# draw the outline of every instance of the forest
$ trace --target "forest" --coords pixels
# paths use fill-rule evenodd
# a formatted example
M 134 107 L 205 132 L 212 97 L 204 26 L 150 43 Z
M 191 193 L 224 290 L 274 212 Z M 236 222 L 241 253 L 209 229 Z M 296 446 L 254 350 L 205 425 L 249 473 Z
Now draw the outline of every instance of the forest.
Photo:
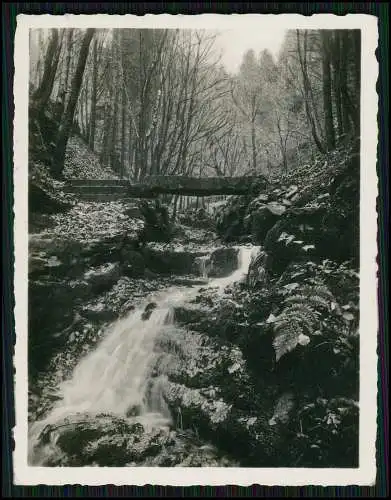
M 237 72 L 228 72 L 217 49 L 219 31 L 167 29 L 30 29 L 29 132 L 29 462 L 35 466 L 86 466 L 358 467 L 359 370 L 359 243 L 361 30 L 287 30 L 277 57 L 267 49 L 251 48 L 244 53 Z

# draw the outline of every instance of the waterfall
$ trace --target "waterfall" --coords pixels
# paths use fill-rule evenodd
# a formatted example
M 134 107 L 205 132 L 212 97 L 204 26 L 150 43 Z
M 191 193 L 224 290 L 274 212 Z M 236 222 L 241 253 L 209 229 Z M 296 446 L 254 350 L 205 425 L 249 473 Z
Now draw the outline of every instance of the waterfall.
M 152 377 L 152 370 L 156 363 L 158 354 L 154 348 L 156 339 L 165 327 L 173 324 L 175 306 L 184 303 L 197 293 L 200 287 L 185 289 L 175 288 L 160 292 L 149 298 L 148 304 L 152 301 L 157 305 L 147 320 L 142 318 L 145 306 L 130 313 L 125 317 L 115 322 L 107 331 L 101 343 L 76 366 L 70 379 L 63 382 L 58 388 L 60 397 L 50 413 L 44 420 L 36 422 L 32 427 L 32 446 L 39 441 L 39 434 L 47 424 L 53 424 L 69 416 L 86 413 L 94 415 L 103 413 L 136 418 L 146 427 L 162 427 L 171 425 L 171 416 L 162 394 L 161 386 L 164 382 L 164 377 Z M 256 247 L 246 246 L 239 248 L 239 268 L 228 277 L 211 279 L 207 286 L 223 289 L 228 285 L 243 278 L 246 274 Z
M 208 274 L 210 262 L 210 256 L 208 255 L 204 256 L 202 256 L 198 258 L 198 262 L 200 273 L 203 278 L 208 278 Z

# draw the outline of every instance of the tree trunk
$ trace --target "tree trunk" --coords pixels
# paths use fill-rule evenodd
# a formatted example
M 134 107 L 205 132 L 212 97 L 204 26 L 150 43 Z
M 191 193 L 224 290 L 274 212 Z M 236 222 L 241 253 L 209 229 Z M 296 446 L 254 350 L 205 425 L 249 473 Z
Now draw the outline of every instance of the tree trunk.
M 122 111 L 121 124 L 122 128 L 121 135 L 121 170 L 120 174 L 121 178 L 123 178 L 125 171 L 125 144 L 126 122 L 126 97 L 125 88 L 123 85 L 122 94 Z
M 115 158 L 116 154 L 117 130 L 118 126 L 118 89 L 116 85 L 114 88 L 114 98 L 113 109 L 112 122 L 110 142 L 109 148 L 110 154 L 109 159 L 110 157 L 110 167 L 115 171 L 117 170 L 116 166 L 116 162 Z
M 88 91 L 90 87 L 89 76 L 85 86 L 84 103 L 84 114 L 85 118 L 84 131 L 84 138 L 87 143 L 88 143 L 89 135 L 89 123 L 90 119 L 89 114 L 89 93 Z
M 304 42 L 303 53 L 302 51 L 300 41 L 300 31 L 296 29 L 297 41 L 297 48 L 299 59 L 303 80 L 304 96 L 305 108 L 307 117 L 311 130 L 312 135 L 315 143 L 318 149 L 323 154 L 325 150 L 316 128 L 316 124 L 310 108 L 310 85 L 306 62 L 307 60 L 307 33 L 308 32 L 304 31 Z
M 64 113 L 64 117 L 59 130 L 55 156 L 53 167 L 53 170 L 56 175 L 61 176 L 64 164 L 65 154 L 68 139 L 71 131 L 75 109 L 79 95 L 90 44 L 95 31 L 93 28 L 89 28 L 84 36 L 75 73 L 72 81 L 71 90 L 68 103 Z
M 361 76 L 361 30 L 353 30 L 352 33 L 354 54 L 353 58 L 354 70 L 354 83 L 356 90 L 358 105 L 360 102 Z
M 97 95 L 97 78 L 98 74 L 97 55 L 97 40 L 95 37 L 93 48 L 93 57 L 92 80 L 92 84 L 91 107 L 90 117 L 89 140 L 89 145 L 92 150 L 94 150 L 95 146 L 96 117 Z
M 56 73 L 61 49 L 61 46 L 59 37 L 59 33 L 57 29 L 52 29 L 52 35 L 47 50 L 45 58 L 43 77 L 42 78 L 40 84 L 33 97 L 36 106 L 38 110 L 43 111 L 47 105 L 53 88 Z
M 35 79 L 35 87 L 37 90 L 41 81 L 42 55 L 41 55 L 44 51 L 43 31 L 41 28 L 39 31 L 38 41 L 39 49 L 39 55 L 37 63 Z
M 132 135 L 133 137 L 132 130 L 132 123 L 129 123 L 129 129 L 127 145 L 128 149 L 127 151 L 128 153 L 128 164 L 129 174 L 132 174 L 133 166 L 133 151 L 134 153 L 132 146 Z
M 360 100 L 361 96 L 361 30 L 353 30 L 352 33 L 353 62 L 353 66 L 354 88 L 355 89 L 354 96 L 354 112 L 355 134 L 358 138 L 360 135 L 360 114 L 361 104 Z
M 331 85 L 330 57 L 329 34 L 322 30 L 321 32 L 322 44 L 322 65 L 323 77 L 322 81 L 323 85 L 323 98 L 324 118 L 326 139 L 327 149 L 330 150 L 334 149 L 335 145 L 335 134 L 333 120 L 332 104 Z
M 339 30 L 335 30 L 333 38 L 332 62 L 333 70 L 333 83 L 335 106 L 337 122 L 337 131 L 338 137 L 342 137 L 344 132 L 343 127 L 342 98 L 341 93 L 340 77 L 341 67 L 341 52 L 340 37 Z
M 67 34 L 67 48 L 66 69 L 65 76 L 64 89 L 64 93 L 62 97 L 63 105 L 65 109 L 65 103 L 67 102 L 67 98 L 69 85 L 69 78 L 71 63 L 72 47 L 73 29 L 69 29 L 68 33 Z
M 112 118 L 109 107 L 108 103 L 106 103 L 105 108 L 105 117 L 103 127 L 103 136 L 102 140 L 100 157 L 100 161 L 102 165 L 107 167 L 109 164 L 109 150 L 110 134 Z
M 174 222 L 176 219 L 177 212 L 177 208 L 179 197 L 179 195 L 175 195 L 173 203 L 173 208 L 172 221 Z
M 112 114 L 109 139 L 108 148 L 108 153 L 109 165 L 112 170 L 117 171 L 116 152 L 117 133 L 118 123 L 118 99 L 119 91 L 117 83 L 118 75 L 116 60 L 116 44 L 113 42 L 111 55 L 112 59 L 112 73 L 111 96 L 112 100 L 111 105 L 111 110 Z
M 85 122 L 84 118 L 85 118 L 84 114 L 85 110 L 84 105 L 84 98 L 86 90 L 85 86 L 81 91 L 80 93 L 78 105 L 79 113 L 79 122 L 80 126 L 81 134 L 84 139 L 85 135 L 85 126 L 84 122 Z
M 257 156 L 256 147 L 255 128 L 255 115 L 254 115 L 251 122 L 251 135 L 252 155 L 252 169 L 254 174 L 255 174 L 257 166 Z
M 341 32 L 341 50 L 342 56 L 340 72 L 340 83 L 342 106 L 342 111 L 343 125 L 344 133 L 346 134 L 350 133 L 351 129 L 351 124 L 349 118 L 349 108 L 347 96 L 348 93 L 347 88 L 347 58 L 346 58 L 348 47 L 348 41 L 346 37 L 345 33 Z

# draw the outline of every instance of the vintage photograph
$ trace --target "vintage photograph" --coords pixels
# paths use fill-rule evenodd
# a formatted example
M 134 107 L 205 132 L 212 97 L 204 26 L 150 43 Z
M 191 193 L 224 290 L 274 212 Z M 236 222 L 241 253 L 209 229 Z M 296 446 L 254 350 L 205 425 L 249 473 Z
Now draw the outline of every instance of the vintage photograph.
M 28 33 L 28 117 L 28 274 L 27 373 L 28 383 L 27 466 L 34 468 L 206 468 L 359 468 L 360 419 L 360 338 L 363 333 L 376 339 L 376 331 L 360 331 L 360 170 L 362 159 L 362 33 L 360 28 L 298 28 L 264 29 L 268 21 L 264 19 L 256 29 L 230 28 L 98 27 L 30 27 Z M 377 170 L 372 157 L 366 168 Z

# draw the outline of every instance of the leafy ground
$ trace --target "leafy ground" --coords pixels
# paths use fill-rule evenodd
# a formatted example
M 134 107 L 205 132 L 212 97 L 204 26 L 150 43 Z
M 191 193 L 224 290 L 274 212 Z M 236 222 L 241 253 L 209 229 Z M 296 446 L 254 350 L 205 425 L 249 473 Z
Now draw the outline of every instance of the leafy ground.
M 84 141 L 79 136 L 72 136 L 68 141 L 64 166 L 64 177 L 68 179 L 118 179 L 118 176 L 108 168 L 103 168 L 100 163 L 98 155 L 91 151 Z
M 122 233 L 127 233 L 129 237 L 136 236 L 138 230 L 143 227 L 143 222 L 141 218 L 129 217 L 126 213 L 129 207 L 126 203 L 118 202 L 97 203 L 91 202 L 77 202 L 70 210 L 65 213 L 58 213 L 51 216 L 48 222 L 49 227 L 39 233 L 43 236 L 44 235 L 63 238 L 68 237 L 78 241 L 91 241 L 105 237 L 115 236 Z

